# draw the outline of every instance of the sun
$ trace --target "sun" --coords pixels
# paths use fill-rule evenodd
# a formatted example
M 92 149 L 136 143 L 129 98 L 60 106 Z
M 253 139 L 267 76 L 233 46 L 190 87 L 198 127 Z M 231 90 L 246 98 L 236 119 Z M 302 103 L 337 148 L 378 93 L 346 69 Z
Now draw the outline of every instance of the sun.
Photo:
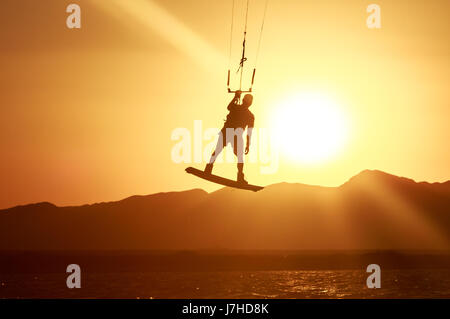
M 342 149 L 346 142 L 348 134 L 348 127 L 347 120 L 337 103 L 323 94 L 313 93 L 298 93 L 277 104 L 275 112 L 272 119 L 273 127 L 273 134 L 275 144 L 281 152 L 293 160 L 298 162 L 307 163 L 320 163 L 330 159 L 334 156 Z

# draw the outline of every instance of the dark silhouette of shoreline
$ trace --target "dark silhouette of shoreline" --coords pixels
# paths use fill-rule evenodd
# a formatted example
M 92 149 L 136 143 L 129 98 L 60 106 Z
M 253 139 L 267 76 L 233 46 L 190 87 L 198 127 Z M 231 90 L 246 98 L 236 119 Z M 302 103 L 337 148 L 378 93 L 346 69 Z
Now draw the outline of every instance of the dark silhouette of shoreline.
M 364 270 L 369 264 L 376 263 L 381 265 L 385 269 L 450 269 L 450 251 L 431 251 L 427 252 L 405 251 L 89 251 L 24 251 L 20 252 L 2 251 L 0 255 L 0 273 L 4 274 L 31 273 L 60 273 L 65 271 L 68 264 L 75 263 L 90 273 L 155 272 L 165 272 L 169 271 L 186 272 L 209 271 L 267 271 L 290 270 L 336 270 L 351 269 Z

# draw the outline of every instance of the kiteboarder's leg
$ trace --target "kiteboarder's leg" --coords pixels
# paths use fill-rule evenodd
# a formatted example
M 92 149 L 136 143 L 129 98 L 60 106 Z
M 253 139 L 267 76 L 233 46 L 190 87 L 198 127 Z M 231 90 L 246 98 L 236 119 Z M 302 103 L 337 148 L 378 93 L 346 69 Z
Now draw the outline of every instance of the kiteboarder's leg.
M 210 174 L 212 173 L 213 165 L 216 159 L 224 148 L 224 144 L 223 137 L 224 137 L 223 130 L 221 130 L 219 134 L 218 139 L 215 150 L 214 151 L 211 156 L 209 161 L 204 170 L 204 171 L 206 174 Z
M 237 177 L 237 182 L 240 183 L 248 184 L 249 183 L 245 180 L 243 170 L 244 163 L 238 163 L 237 166 L 238 170 Z
M 246 184 L 248 183 L 244 178 L 243 168 L 244 166 L 244 157 L 243 144 L 243 140 L 242 135 L 235 135 L 234 137 L 233 146 L 234 154 L 237 156 L 238 160 L 237 167 L 238 171 L 237 176 L 237 182 Z

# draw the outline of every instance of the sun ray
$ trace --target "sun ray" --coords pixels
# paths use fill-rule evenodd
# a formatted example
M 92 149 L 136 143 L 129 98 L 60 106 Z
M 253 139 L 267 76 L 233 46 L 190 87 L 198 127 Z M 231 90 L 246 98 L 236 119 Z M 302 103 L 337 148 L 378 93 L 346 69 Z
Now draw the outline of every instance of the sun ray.
M 214 48 L 210 45 L 200 36 L 152 0 L 112 0 L 110 1 L 96 1 L 95 3 L 105 11 L 111 12 L 113 5 L 120 13 L 124 12 L 145 27 L 147 31 L 156 32 L 165 40 L 179 50 L 183 52 L 193 59 L 198 64 L 208 70 L 213 66 L 222 65 L 226 65 L 226 58 Z
M 423 245 L 427 245 L 431 249 L 442 249 L 447 247 L 447 239 L 444 233 L 435 225 L 425 217 L 427 214 L 414 204 L 407 201 L 399 196 L 400 194 L 396 193 L 395 188 L 384 182 L 371 179 L 370 181 L 361 185 L 362 189 L 380 205 L 379 214 L 389 214 L 389 218 L 396 224 L 397 229 L 403 229 L 415 235 L 409 243 L 396 243 L 399 245 L 408 245 L 414 247 L 418 241 Z M 386 225 L 386 229 L 382 233 L 383 236 L 389 237 L 389 233 L 388 229 L 393 225 Z M 394 235 L 392 232 L 390 235 Z

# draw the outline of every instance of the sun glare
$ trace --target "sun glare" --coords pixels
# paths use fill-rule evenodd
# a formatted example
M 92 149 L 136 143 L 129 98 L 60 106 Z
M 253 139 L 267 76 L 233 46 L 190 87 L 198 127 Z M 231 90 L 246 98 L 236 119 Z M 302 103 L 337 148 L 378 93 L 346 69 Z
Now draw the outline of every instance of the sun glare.
M 288 98 L 277 105 L 273 119 L 273 130 L 276 144 L 281 152 L 293 160 L 304 163 L 317 163 L 325 161 L 329 159 L 340 151 L 346 142 L 348 130 L 346 119 L 338 105 L 326 96 L 321 94 L 305 93 L 301 94 L 297 94 Z

